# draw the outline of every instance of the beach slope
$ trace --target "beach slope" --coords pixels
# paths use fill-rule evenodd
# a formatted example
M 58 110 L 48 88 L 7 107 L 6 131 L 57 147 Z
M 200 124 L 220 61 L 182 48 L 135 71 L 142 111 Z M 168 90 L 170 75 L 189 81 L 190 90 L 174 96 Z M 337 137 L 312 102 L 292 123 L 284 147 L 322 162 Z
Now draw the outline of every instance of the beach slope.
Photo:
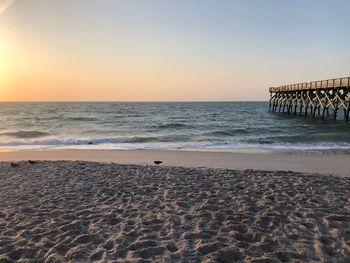
M 48 149 L 46 150 L 10 151 L 0 152 L 0 161 L 43 160 L 73 160 L 104 162 L 112 162 L 122 164 L 135 164 L 148 165 L 153 164 L 153 160 L 163 160 L 165 165 L 173 166 L 196 167 L 219 168 L 241 170 L 249 169 L 264 170 L 277 170 L 292 171 L 308 173 L 316 173 L 337 175 L 344 176 L 350 176 L 350 154 L 344 152 L 335 154 L 329 151 L 319 152 L 297 152 L 275 151 L 270 152 L 262 151 L 258 152 L 252 151 L 227 152 L 174 150 L 98 150 L 80 150 Z

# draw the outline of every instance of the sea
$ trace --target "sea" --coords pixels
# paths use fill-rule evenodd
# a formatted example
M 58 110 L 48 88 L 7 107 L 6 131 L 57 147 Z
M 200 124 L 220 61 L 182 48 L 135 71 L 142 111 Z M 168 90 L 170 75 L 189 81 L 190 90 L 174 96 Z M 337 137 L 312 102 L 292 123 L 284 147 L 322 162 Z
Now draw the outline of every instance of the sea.
M 350 150 L 350 125 L 341 120 L 335 121 L 331 119 L 323 120 L 268 112 L 268 102 L 122 102 L 100 103 L 52 103 L 0 103 L 0 150 L 64 149 L 123 149 L 128 150 L 145 149 L 217 151 L 271 151 L 275 150 L 296 151 L 321 151 Z

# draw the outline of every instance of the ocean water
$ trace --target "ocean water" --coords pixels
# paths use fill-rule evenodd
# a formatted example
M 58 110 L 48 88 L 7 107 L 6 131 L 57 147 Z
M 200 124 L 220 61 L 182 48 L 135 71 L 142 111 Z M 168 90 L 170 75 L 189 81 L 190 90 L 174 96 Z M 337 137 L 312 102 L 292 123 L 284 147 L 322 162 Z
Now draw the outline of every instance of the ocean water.
M 179 102 L 175 103 L 0 103 L 0 149 L 45 149 L 49 148 L 88 149 L 163 149 L 226 150 L 293 150 L 350 150 L 350 125 L 340 121 L 314 119 L 296 116 L 268 113 L 268 102 Z

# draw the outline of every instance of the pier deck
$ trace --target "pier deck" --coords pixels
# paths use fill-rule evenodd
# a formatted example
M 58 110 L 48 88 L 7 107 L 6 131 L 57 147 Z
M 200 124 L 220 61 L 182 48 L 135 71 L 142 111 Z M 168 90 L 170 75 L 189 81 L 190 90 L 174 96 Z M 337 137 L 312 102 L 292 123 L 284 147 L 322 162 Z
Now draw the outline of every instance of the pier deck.
M 324 120 L 326 116 L 332 116 L 335 120 L 337 118 L 339 110 L 343 109 L 343 115 L 346 122 L 349 122 L 350 102 L 350 77 L 341 78 L 317 81 L 287 85 L 276 87 L 272 87 L 269 89 L 270 95 L 269 111 L 276 112 L 307 116 L 309 112 L 308 111 L 310 108 L 310 115 L 314 118 L 318 115 Z

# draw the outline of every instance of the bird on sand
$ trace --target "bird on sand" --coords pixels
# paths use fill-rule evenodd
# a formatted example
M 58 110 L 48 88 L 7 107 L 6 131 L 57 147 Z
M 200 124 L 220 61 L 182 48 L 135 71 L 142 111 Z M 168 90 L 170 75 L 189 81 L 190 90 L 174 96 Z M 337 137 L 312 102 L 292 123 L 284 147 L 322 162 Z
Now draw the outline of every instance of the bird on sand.
M 154 164 L 159 165 L 163 163 L 163 161 L 154 161 Z
M 10 166 L 14 168 L 17 167 L 21 166 L 20 165 L 16 163 L 10 163 Z
M 32 165 L 36 164 L 38 162 L 36 161 L 28 160 L 29 164 Z

